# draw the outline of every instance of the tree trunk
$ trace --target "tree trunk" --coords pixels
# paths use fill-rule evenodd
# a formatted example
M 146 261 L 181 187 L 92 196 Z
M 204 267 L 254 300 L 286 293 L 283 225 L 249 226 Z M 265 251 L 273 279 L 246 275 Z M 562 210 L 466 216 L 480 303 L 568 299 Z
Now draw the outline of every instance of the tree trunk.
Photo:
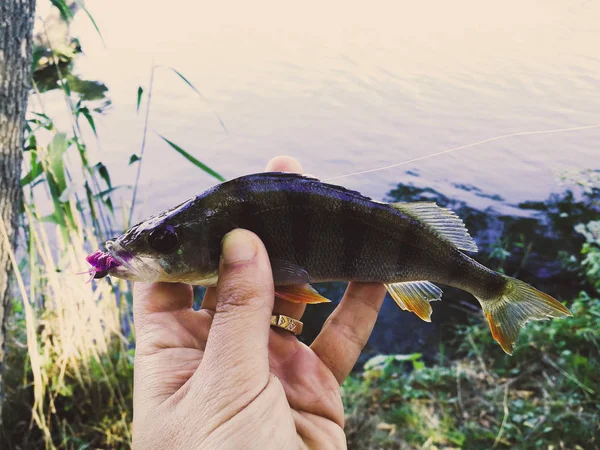
M 24 123 L 30 79 L 31 49 L 32 31 L 35 9 L 35 0 L 0 0 L 0 425 L 2 418 L 4 359 L 6 340 L 6 329 L 9 304 L 8 284 L 11 267 L 9 252 L 14 244 L 16 235 L 17 217 L 20 201 L 21 190 L 20 185 Z M 9 241 L 7 245 L 3 227 L 8 234 Z

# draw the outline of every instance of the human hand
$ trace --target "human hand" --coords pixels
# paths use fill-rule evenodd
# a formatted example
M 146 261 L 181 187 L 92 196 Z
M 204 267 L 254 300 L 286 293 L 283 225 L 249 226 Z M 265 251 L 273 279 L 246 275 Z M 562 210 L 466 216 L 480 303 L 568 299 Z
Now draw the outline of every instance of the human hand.
M 262 242 L 249 231 L 235 230 L 224 238 L 217 288 L 208 289 L 200 310 L 194 312 L 192 287 L 184 284 L 136 284 L 134 295 L 134 314 L 137 344 L 135 357 L 133 443 L 136 448 L 236 448 L 344 448 L 346 444 L 344 432 L 344 413 L 339 387 L 354 365 L 371 332 L 385 294 L 385 287 L 376 284 L 350 283 L 340 304 L 326 322 L 320 334 L 310 347 L 302 343 L 290 332 L 269 327 L 272 312 L 300 319 L 305 309 L 303 305 L 274 300 L 274 288 L 268 256 Z M 292 158 L 276 158 L 267 165 L 267 170 L 301 171 L 300 165 Z

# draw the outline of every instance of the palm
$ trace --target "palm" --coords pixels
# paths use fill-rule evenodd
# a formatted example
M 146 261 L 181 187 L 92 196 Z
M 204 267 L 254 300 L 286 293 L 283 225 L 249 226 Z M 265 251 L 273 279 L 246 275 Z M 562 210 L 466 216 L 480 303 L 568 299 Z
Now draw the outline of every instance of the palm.
M 137 354 L 146 360 L 151 356 L 154 367 L 161 367 L 161 390 L 156 392 L 157 400 L 161 402 L 174 395 L 188 380 L 201 364 L 214 312 L 211 308 L 194 311 L 191 307 L 175 314 L 169 311 L 155 312 L 147 316 L 149 321 L 145 326 L 151 327 L 148 340 L 138 343 Z M 343 422 L 343 411 L 338 382 L 332 372 L 319 358 L 312 349 L 299 341 L 292 334 L 272 329 L 269 346 L 269 359 L 271 371 L 281 382 L 291 408 L 299 412 L 307 412 L 325 417 L 339 424 Z
M 145 339 L 137 341 L 136 350 L 136 367 L 139 367 L 139 361 L 152 367 L 154 372 L 159 371 L 156 375 L 161 378 L 153 393 L 153 401 L 160 404 L 175 394 L 188 380 L 195 372 L 201 363 L 214 311 L 206 310 L 196 311 L 192 309 L 193 296 L 191 286 L 177 285 L 179 296 L 176 303 L 180 305 L 185 304 L 186 308 L 175 311 L 158 308 L 149 309 L 152 304 L 141 305 L 146 311 L 137 315 L 145 318 L 143 323 L 136 323 L 136 331 L 143 327 Z
M 350 334 L 352 327 L 340 324 L 334 313 L 322 332 L 328 340 L 317 338 L 314 344 L 317 351 L 301 342 L 290 332 L 271 329 L 269 341 L 269 368 L 281 384 L 297 430 L 302 429 L 301 439 L 341 432 L 345 423 L 339 385 L 350 369 L 370 333 L 370 329 L 364 330 L 363 337 L 359 338 Z M 176 293 L 170 285 L 169 305 L 178 310 L 164 310 L 162 302 L 155 299 L 162 294 L 155 292 L 153 301 L 145 304 L 146 308 L 153 304 L 153 310 L 144 311 L 144 323 L 137 326 L 143 326 L 145 339 L 138 341 L 136 357 L 153 367 L 154 375 L 160 382 L 153 391 L 152 401 L 156 404 L 161 404 L 184 388 L 187 382 L 201 365 L 214 313 L 215 292 L 211 289 L 206 296 L 201 311 L 192 310 L 193 295 L 191 287 L 178 284 Z M 361 295 L 346 294 L 347 301 L 361 301 L 367 305 L 367 310 L 376 315 L 382 297 L 381 286 L 355 285 L 354 291 L 358 290 Z M 288 304 L 280 306 L 287 314 L 302 315 L 303 307 Z M 350 355 L 351 363 L 344 368 L 336 366 L 337 355 Z M 365 311 L 352 313 L 352 308 L 347 308 L 355 320 L 364 319 Z M 158 289 L 156 284 L 151 289 Z

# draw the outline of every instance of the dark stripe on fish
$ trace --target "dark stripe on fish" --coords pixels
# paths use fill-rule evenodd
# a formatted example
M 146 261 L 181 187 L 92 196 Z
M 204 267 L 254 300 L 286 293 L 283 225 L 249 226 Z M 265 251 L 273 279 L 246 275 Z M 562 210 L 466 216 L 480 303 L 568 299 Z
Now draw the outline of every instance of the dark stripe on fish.
M 367 233 L 368 225 L 361 220 L 357 220 L 353 212 L 356 206 L 352 203 L 347 201 L 343 201 L 340 217 L 340 221 L 342 226 L 340 233 L 343 238 L 343 254 L 339 263 L 342 265 L 342 270 L 345 275 L 351 278 L 355 277 L 359 272 L 360 268 L 359 266 L 363 247 Z
M 276 240 L 281 237 L 278 236 L 276 230 L 278 225 L 285 224 L 286 216 L 283 211 L 277 211 L 276 214 L 268 211 L 269 197 L 274 197 L 281 194 L 278 192 L 257 192 L 250 189 L 244 185 L 239 195 L 244 196 L 244 200 L 240 206 L 240 226 L 256 233 L 268 250 L 276 249 L 280 243 Z M 264 205 L 265 211 L 257 210 L 256 205 Z
M 305 245 L 306 242 L 311 242 L 311 234 L 312 216 L 308 208 L 298 208 L 288 209 L 288 225 L 291 231 L 292 248 L 293 248 L 297 264 L 304 267 L 309 263 L 308 259 L 312 250 L 310 246 Z M 294 202 L 295 192 L 288 192 L 287 196 L 290 203 Z

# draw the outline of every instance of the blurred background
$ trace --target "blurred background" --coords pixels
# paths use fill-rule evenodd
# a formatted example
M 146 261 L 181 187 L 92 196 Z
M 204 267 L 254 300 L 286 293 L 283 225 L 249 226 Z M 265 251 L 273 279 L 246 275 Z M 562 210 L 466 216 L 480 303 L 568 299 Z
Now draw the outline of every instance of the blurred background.
M 125 282 L 111 279 L 85 284 L 85 254 L 134 223 L 197 194 L 219 181 L 262 170 L 270 158 L 283 154 L 297 157 L 307 173 L 326 179 L 401 163 L 499 136 L 600 124 L 600 3 L 586 1 L 424 2 L 238 2 L 172 2 L 38 0 L 33 69 L 22 183 L 25 195 L 18 252 L 19 268 L 10 323 L 3 438 L 8 448 L 128 448 L 130 438 L 132 361 L 135 337 L 131 329 L 131 290 Z M 598 448 L 600 277 L 600 127 L 573 131 L 507 137 L 385 170 L 340 178 L 333 181 L 383 201 L 431 200 L 454 209 L 466 222 L 481 250 L 476 259 L 492 268 L 523 279 L 564 302 L 576 314 L 574 319 L 532 324 L 522 334 L 514 357 L 506 356 L 494 342 L 473 297 L 446 287 L 443 302 L 435 304 L 431 325 L 400 309 L 389 299 L 362 358 L 344 387 L 350 448 Z M 335 305 L 317 305 L 307 311 L 303 340 L 310 343 Z M 340 298 L 344 286 L 333 283 L 316 287 L 332 299 Z

